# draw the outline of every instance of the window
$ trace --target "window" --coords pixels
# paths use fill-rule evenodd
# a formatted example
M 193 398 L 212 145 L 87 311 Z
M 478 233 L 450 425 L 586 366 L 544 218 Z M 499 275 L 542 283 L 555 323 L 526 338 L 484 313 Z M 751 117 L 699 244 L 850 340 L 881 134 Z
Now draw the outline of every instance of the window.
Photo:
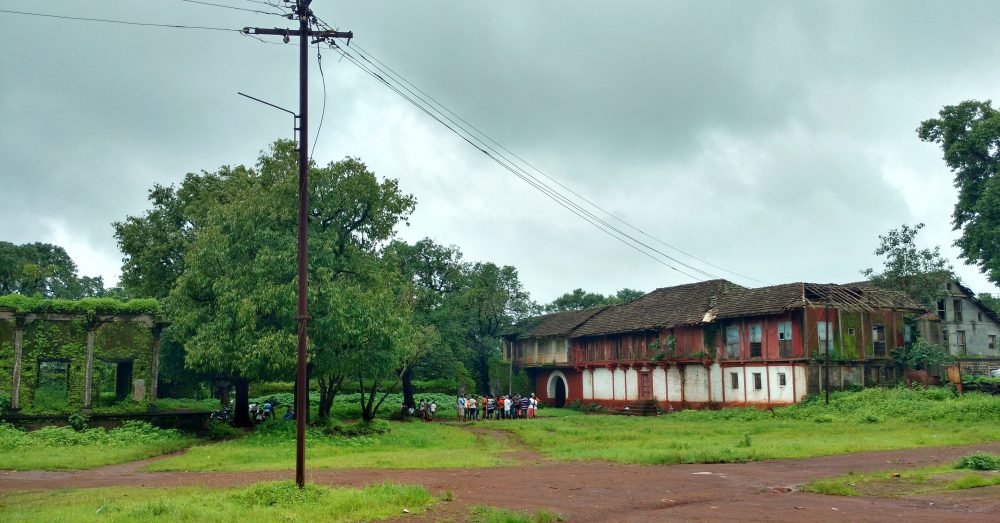
M 987 338 L 987 348 L 990 350 L 996 350 L 996 335 L 988 335 Z
M 846 330 L 848 331 L 848 335 L 854 336 L 856 333 L 856 331 L 854 327 L 850 327 Z
M 731 389 L 739 389 L 739 374 L 735 372 L 730 372 Z
M 762 374 L 758 372 L 753 373 L 754 389 L 757 390 L 762 390 L 763 386 L 762 385 Z
M 982 322 L 982 314 L 981 312 L 977 312 L 977 320 L 978 322 Z
M 962 305 L 962 301 L 956 298 L 953 302 L 953 315 L 954 321 L 959 322 L 963 321 Z
M 947 330 L 943 330 L 942 333 L 942 343 L 945 349 L 949 352 L 950 352 L 950 342 L 949 333 Z
M 778 322 L 778 333 L 779 357 L 786 358 L 792 357 L 792 341 L 793 335 L 791 322 Z
M 827 342 L 828 336 L 831 336 L 830 341 L 832 350 L 832 337 L 831 322 L 821 321 L 817 322 L 818 340 L 818 351 L 823 354 L 827 349 Z
M 739 330 L 738 326 L 726 326 L 726 352 L 727 358 L 735 359 L 739 357 Z
M 761 329 L 761 324 L 754 324 L 749 327 L 749 334 L 750 358 L 759 358 L 762 356 Z
M 964 330 L 956 330 L 956 336 L 957 346 L 960 354 L 966 354 L 966 334 Z
M 55 411 L 67 407 L 69 402 L 69 373 L 70 365 L 68 360 L 42 360 L 38 362 L 37 379 L 37 386 L 34 392 L 33 406 L 36 410 L 45 411 Z
M 903 335 L 903 339 L 904 343 L 908 344 L 912 342 L 912 326 L 908 324 L 904 326 Z
M 945 320 L 946 316 L 945 304 L 945 300 L 937 300 L 937 314 L 940 320 Z
M 880 356 L 884 357 L 886 354 L 886 346 L 885 329 L 884 325 L 878 324 L 874 324 L 872 327 L 873 350 L 874 356 Z
M 785 387 L 787 384 L 786 373 L 780 371 L 777 375 L 778 379 L 778 383 L 779 387 Z

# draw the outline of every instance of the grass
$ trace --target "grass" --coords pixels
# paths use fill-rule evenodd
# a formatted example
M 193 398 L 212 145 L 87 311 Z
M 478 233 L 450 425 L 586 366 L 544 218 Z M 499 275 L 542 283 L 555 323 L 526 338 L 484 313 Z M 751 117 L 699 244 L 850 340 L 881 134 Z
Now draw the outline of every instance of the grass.
M 221 407 L 218 399 L 200 399 L 202 400 L 192 399 L 162 398 L 152 402 L 152 406 L 158 411 L 192 410 L 209 412 L 217 410 Z
M 911 495 L 938 492 L 946 490 L 960 490 L 1000 485 L 1000 476 L 995 469 L 983 469 L 969 466 L 970 461 L 978 464 L 990 459 L 994 463 L 1000 461 L 1000 456 L 977 453 L 965 457 L 953 464 L 898 471 L 883 471 L 866 474 L 857 474 L 851 473 L 837 477 L 815 480 L 802 486 L 802 491 L 841 496 L 854 496 L 903 497 Z M 974 472 L 961 473 L 971 468 Z
M 470 508 L 470 517 L 467 519 L 472 523 L 551 523 L 563 521 L 563 517 L 540 510 L 531 514 L 492 507 L 479 505 Z
M 307 435 L 307 461 L 313 469 L 488 467 L 504 464 L 498 454 L 506 449 L 493 438 L 480 438 L 460 428 L 443 424 L 414 421 L 390 423 L 390 430 L 384 434 L 350 437 L 328 435 L 312 428 Z M 275 420 L 264 424 L 248 437 L 216 444 L 195 446 L 183 455 L 158 461 L 149 465 L 148 469 L 154 471 L 232 471 L 279 470 L 293 468 L 295 460 L 294 423 Z
M 0 470 L 65 470 L 82 469 L 143 459 L 176 451 L 192 444 L 195 440 L 172 430 L 159 429 L 143 422 L 132 421 L 115 430 L 95 428 L 78 432 L 69 427 L 48 427 L 32 432 L 21 431 L 9 425 L 0 423 Z
M 111 488 L 20 492 L 0 494 L 0 520 L 7 522 L 35 522 L 68 521 L 85 523 L 93 521 L 139 523 L 147 521 L 243 522 L 298 521 L 366 521 L 386 519 L 403 514 L 404 509 L 418 514 L 436 501 L 423 487 L 386 484 L 359 489 L 331 488 L 310 485 L 303 491 L 290 482 L 260 484 L 240 489 L 207 489 L 200 487 L 164 489 L 160 488 Z
M 1000 440 L 1000 397 L 969 394 L 958 398 L 946 390 L 868 389 L 862 392 L 833 394 L 830 406 L 818 400 L 772 410 L 730 409 L 715 411 L 685 411 L 655 418 L 583 415 L 569 415 L 565 419 L 544 418 L 530 422 L 501 423 L 495 426 L 514 432 L 548 458 L 560 460 L 600 460 L 639 464 L 718 463 L 783 458 L 800 458 L 853 452 L 967 444 Z

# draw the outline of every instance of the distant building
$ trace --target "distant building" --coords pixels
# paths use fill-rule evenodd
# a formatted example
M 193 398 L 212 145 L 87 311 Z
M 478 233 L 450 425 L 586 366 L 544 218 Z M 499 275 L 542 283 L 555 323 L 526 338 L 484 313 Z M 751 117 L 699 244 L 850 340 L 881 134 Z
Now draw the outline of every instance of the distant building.
M 932 341 L 946 347 L 950 354 L 959 357 L 964 356 L 999 357 L 997 341 L 1000 336 L 1000 316 L 976 297 L 972 290 L 953 279 L 947 286 L 945 295 L 936 302 L 936 321 L 928 322 L 935 327 L 925 329 Z
M 826 378 L 818 362 L 829 351 L 832 361 L 829 381 L 831 390 L 853 385 L 864 386 L 895 378 L 898 367 L 891 358 L 891 350 L 907 344 L 911 330 L 905 319 L 926 312 L 918 303 L 901 293 L 863 286 L 798 283 L 748 289 L 721 279 L 658 289 L 628 303 L 584 311 L 547 315 L 523 322 L 505 337 L 505 356 L 530 374 L 540 399 L 559 405 L 567 401 L 602 404 L 608 407 L 625 407 L 631 403 L 653 400 L 665 409 L 739 405 L 778 405 L 799 402 L 809 393 L 822 391 Z

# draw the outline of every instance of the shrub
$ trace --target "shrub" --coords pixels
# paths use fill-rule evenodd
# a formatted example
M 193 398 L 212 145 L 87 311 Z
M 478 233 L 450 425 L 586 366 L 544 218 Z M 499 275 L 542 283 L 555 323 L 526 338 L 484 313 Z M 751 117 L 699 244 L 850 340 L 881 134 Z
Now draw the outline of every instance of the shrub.
M 959 461 L 955 468 L 964 469 L 987 471 L 1000 469 L 1000 456 L 993 455 L 981 452 L 978 452 L 962 457 Z
M 374 435 L 384 434 L 390 431 L 390 424 L 384 420 L 376 419 L 369 422 L 362 422 L 350 424 L 344 424 L 334 423 L 324 429 L 325 434 L 347 437 L 369 436 Z
M 86 429 L 88 424 L 89 419 L 81 413 L 74 413 L 68 416 L 68 422 L 71 427 L 78 432 Z

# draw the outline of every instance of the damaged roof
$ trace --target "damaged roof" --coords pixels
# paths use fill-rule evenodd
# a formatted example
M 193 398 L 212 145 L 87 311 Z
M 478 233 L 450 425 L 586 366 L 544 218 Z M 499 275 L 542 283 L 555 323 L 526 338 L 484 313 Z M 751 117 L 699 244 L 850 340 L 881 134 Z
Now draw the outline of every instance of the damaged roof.
M 878 309 L 889 309 L 919 312 L 926 311 L 923 306 L 902 292 L 878 288 L 869 285 L 855 284 L 840 285 L 799 282 L 752 289 L 745 289 L 739 292 L 728 293 L 720 298 L 718 309 L 711 314 L 716 319 L 774 314 L 805 307 L 823 307 L 827 305 L 849 311 L 872 311 Z
M 572 337 L 582 337 L 624 332 L 647 331 L 701 323 L 705 318 L 706 313 L 717 305 L 718 297 L 726 293 L 745 289 L 727 280 L 719 279 L 658 289 L 630 302 L 612 306 L 595 315 L 573 331 Z

